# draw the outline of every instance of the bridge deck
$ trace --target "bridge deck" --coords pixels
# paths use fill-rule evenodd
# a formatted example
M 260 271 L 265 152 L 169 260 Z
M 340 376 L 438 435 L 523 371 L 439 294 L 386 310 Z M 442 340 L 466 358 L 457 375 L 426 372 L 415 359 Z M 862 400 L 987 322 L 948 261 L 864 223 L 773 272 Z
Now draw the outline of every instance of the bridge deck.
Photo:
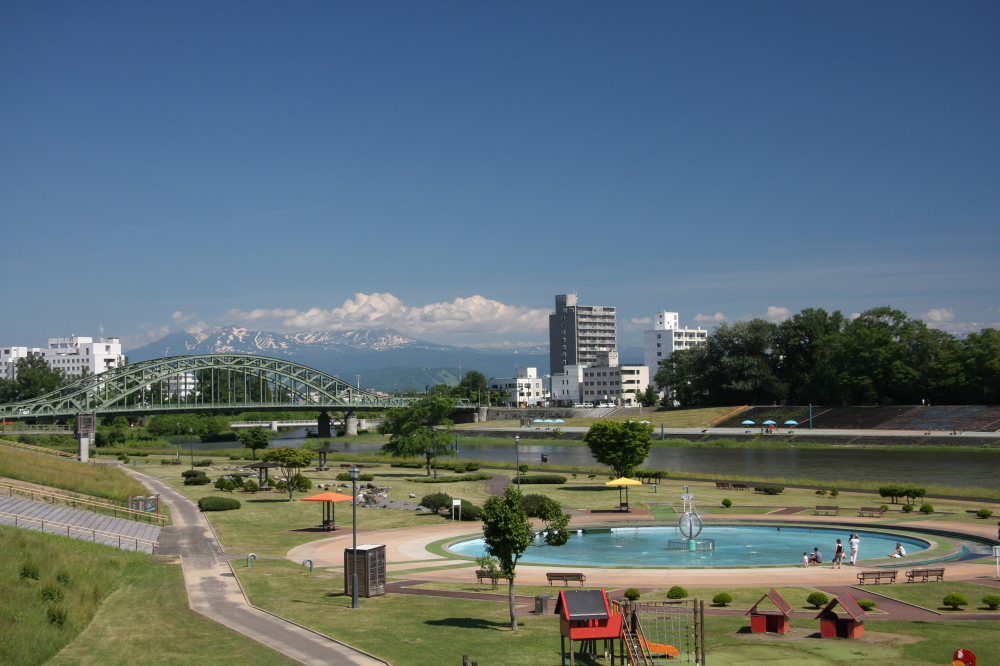
M 156 542 L 161 529 L 159 526 L 28 500 L 15 497 L 0 497 L 0 511 L 38 520 L 50 521 L 73 526 L 69 531 L 68 536 L 97 542 L 127 550 L 137 550 L 148 553 L 152 552 L 152 544 L 136 543 L 135 538 Z M 67 531 L 65 527 L 44 526 L 34 521 L 16 521 L 19 527 L 67 536 Z M 0 524 L 15 525 L 15 519 L 7 515 L 0 515 Z M 109 534 L 98 534 L 88 530 L 102 531 Z

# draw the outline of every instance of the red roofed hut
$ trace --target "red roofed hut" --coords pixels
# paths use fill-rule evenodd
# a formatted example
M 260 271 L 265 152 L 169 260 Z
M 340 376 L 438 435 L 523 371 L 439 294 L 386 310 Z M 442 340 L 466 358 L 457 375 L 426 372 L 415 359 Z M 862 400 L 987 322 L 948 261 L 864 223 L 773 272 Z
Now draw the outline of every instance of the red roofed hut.
M 782 634 L 787 633 L 790 627 L 791 607 L 776 589 L 772 589 L 755 603 L 747 614 L 751 616 L 751 633 L 764 633 L 769 632 Z M 766 600 L 770 600 L 776 607 L 777 611 L 765 610 L 759 610 L 759 605 Z
M 607 641 L 611 639 L 612 663 L 614 646 L 613 639 L 621 637 L 623 617 L 621 613 L 612 614 L 606 592 L 602 590 L 561 590 L 554 612 L 560 615 L 561 647 L 562 664 L 565 666 L 565 639 L 570 638 L 570 666 L 574 666 L 575 660 L 573 640 L 592 642 L 596 647 L 596 640 L 603 639 L 607 648 Z
M 869 618 L 850 595 L 846 594 L 840 597 L 834 597 L 820 613 L 814 618 L 821 620 L 821 633 L 822 637 L 860 638 L 864 633 L 864 620 Z M 834 609 L 838 605 L 845 611 L 838 613 Z
M 326 531 L 336 531 L 338 527 L 335 523 L 334 516 L 334 502 L 353 500 L 351 496 L 330 492 L 325 492 L 320 494 L 300 499 L 300 501 L 308 501 L 323 502 L 323 519 L 320 528 Z

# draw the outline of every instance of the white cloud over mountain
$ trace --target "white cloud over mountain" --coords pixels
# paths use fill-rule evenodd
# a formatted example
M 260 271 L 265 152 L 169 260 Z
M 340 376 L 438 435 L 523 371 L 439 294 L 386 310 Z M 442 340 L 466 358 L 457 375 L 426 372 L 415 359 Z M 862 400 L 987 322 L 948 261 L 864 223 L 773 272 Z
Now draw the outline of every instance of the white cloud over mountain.
M 356 328 L 391 328 L 413 335 L 436 334 L 491 334 L 547 331 L 550 310 L 508 305 L 477 295 L 452 301 L 410 307 L 390 293 L 358 294 L 352 299 L 347 299 L 340 308 L 325 309 L 316 307 L 304 311 L 291 308 L 257 309 L 246 312 L 233 308 L 223 316 L 223 320 L 243 322 L 267 321 L 276 322 L 268 327 L 283 332 L 310 330 L 348 330 Z
M 697 322 L 712 321 L 718 322 L 725 321 L 729 318 L 721 312 L 718 312 L 713 315 L 707 315 L 699 313 L 693 317 L 693 320 Z

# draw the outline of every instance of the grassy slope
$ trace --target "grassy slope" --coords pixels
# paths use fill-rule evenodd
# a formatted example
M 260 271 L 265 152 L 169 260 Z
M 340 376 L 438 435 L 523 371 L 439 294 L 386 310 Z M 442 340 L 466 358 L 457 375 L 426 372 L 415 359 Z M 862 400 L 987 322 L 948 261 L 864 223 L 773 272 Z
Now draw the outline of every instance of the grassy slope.
M 1000 594 L 1000 588 L 970 583 L 942 581 L 943 582 L 913 583 L 898 585 L 880 586 L 875 591 L 879 594 L 903 601 L 946 614 L 965 612 L 980 613 L 995 613 L 1000 620 L 1000 610 L 992 611 L 981 601 L 984 596 Z M 942 601 L 945 595 L 953 592 L 961 594 L 970 602 L 969 606 L 963 607 L 959 612 L 943 605 Z M 877 602 L 879 597 L 871 597 Z
M 148 491 L 137 481 L 116 467 L 81 464 L 75 461 L 0 446 L 0 476 L 91 495 L 121 502 L 127 501 L 127 496 L 144 494 Z

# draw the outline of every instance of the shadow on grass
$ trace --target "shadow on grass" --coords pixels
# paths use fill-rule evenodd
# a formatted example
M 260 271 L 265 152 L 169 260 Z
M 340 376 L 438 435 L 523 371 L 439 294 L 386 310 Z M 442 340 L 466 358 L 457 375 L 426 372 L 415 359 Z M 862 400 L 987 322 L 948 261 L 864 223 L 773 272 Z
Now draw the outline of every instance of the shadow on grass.
M 242 500 L 250 503 L 287 503 L 289 502 L 288 498 L 269 498 L 267 499 L 252 499 Z
M 558 490 L 571 491 L 587 491 L 591 492 L 598 491 L 617 491 L 618 487 L 590 486 L 576 486 L 560 485 Z M 536 485 L 559 485 L 557 484 L 533 484 Z
M 501 622 L 475 618 L 446 618 L 437 620 L 428 620 L 423 623 L 432 626 L 443 626 L 467 629 L 485 629 L 506 630 L 510 630 L 510 622 Z

